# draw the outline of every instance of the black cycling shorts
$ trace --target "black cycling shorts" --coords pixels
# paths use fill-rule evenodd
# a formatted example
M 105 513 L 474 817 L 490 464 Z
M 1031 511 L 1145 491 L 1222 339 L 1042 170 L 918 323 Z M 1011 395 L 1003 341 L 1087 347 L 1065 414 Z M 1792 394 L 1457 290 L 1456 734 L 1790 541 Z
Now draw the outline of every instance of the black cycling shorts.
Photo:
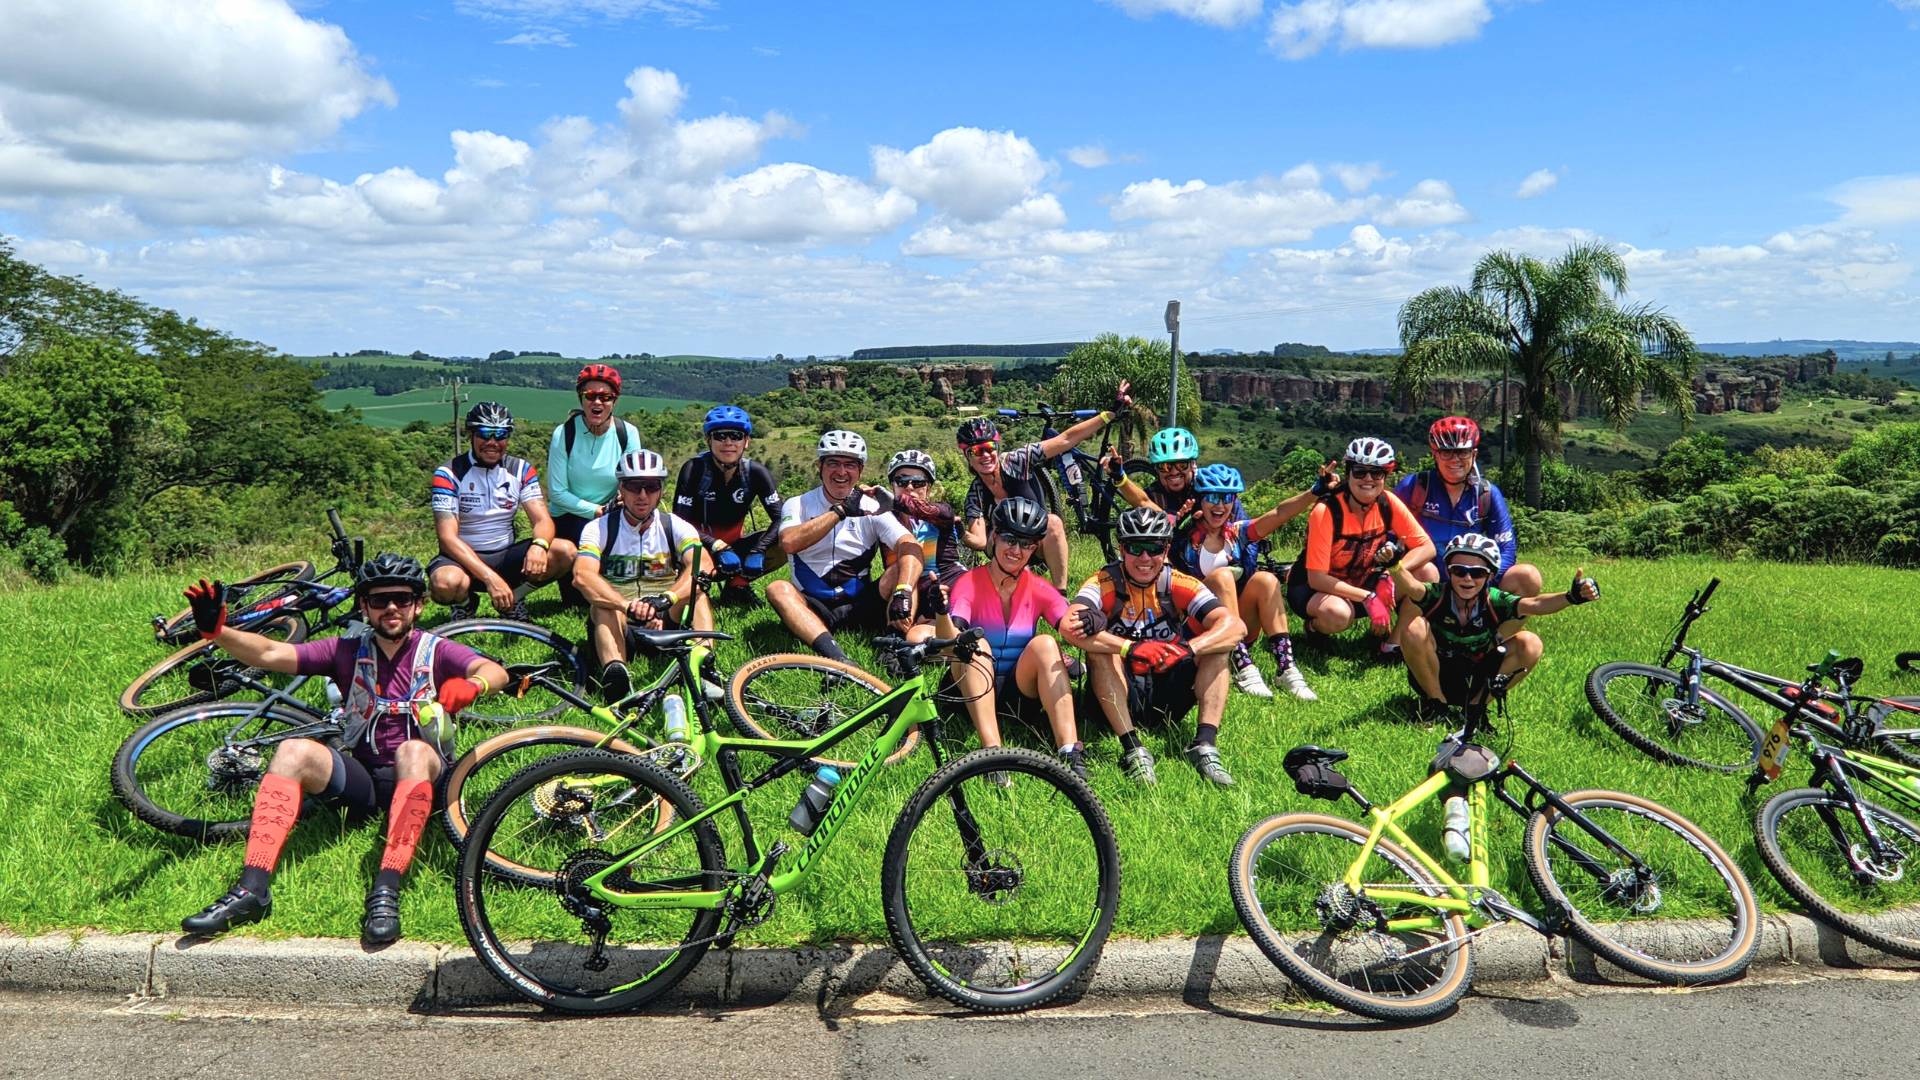
M 1487 678 L 1497 671 L 1501 654 L 1490 651 L 1484 654 L 1443 651 L 1437 653 L 1439 679 L 1444 699 L 1448 705 L 1465 706 L 1476 689 L 1484 689 Z M 1414 675 L 1412 668 L 1407 666 L 1407 681 L 1417 697 L 1424 697 L 1424 692 Z
M 532 538 L 526 538 L 504 548 L 487 552 L 475 552 L 478 558 L 493 571 L 500 575 L 510 588 L 517 588 L 526 581 L 524 569 L 525 560 L 532 544 Z M 433 559 L 426 569 L 429 577 L 440 567 L 450 566 L 467 572 L 458 562 L 443 554 Z
M 350 824 L 358 824 L 377 813 L 385 813 L 390 807 L 397 785 L 397 765 L 369 766 L 358 758 L 330 746 L 332 767 L 327 787 L 309 798 L 309 802 L 345 810 Z M 436 784 L 435 809 L 439 809 L 439 790 Z
M 802 593 L 807 605 L 830 632 L 851 628 L 878 633 L 887 630 L 886 599 L 880 596 L 878 586 L 869 581 L 863 589 L 851 598 L 828 601 Z
M 1191 656 L 1163 674 L 1147 675 L 1127 674 L 1129 712 L 1136 725 L 1180 723 L 1198 702 L 1194 687 L 1197 676 L 1197 663 Z

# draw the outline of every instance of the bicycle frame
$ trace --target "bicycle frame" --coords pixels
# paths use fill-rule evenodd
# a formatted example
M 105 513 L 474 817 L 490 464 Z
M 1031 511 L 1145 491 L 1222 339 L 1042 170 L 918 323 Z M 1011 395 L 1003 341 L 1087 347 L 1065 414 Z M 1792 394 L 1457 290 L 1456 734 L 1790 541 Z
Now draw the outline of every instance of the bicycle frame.
M 1116 485 L 1102 473 L 1101 460 L 1111 448 L 1111 427 L 1102 431 L 1099 455 L 1089 454 L 1076 446 L 1050 462 L 1047 467 L 1055 474 L 1062 499 L 1074 516 L 1077 532 L 1100 540 L 1104 555 L 1112 559 L 1111 534 L 1117 519 L 1113 511 L 1118 495 Z M 1098 410 L 1059 411 L 1043 405 L 1033 412 L 1003 408 L 995 411 L 998 416 L 1013 422 L 1037 416 L 1043 420 L 1042 439 L 1051 439 L 1062 433 L 1054 424 L 1056 417 L 1069 416 L 1078 422 L 1100 414 Z

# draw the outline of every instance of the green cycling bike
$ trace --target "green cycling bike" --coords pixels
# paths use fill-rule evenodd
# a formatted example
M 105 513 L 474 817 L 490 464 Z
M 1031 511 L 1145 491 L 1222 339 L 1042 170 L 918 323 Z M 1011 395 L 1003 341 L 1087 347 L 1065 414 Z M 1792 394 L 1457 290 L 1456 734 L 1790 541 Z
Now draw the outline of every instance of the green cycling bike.
M 1474 939 L 1502 923 L 1514 922 L 1551 937 L 1567 933 L 1627 972 L 1675 986 L 1733 979 L 1745 970 L 1759 945 L 1759 915 L 1752 889 L 1736 863 L 1713 839 L 1681 815 L 1642 797 L 1600 789 L 1558 793 L 1474 738 L 1491 733 L 1483 707 L 1469 712 L 1465 727 L 1443 740 L 1428 779 L 1385 807 L 1373 804 L 1334 767 L 1347 753 L 1309 745 L 1291 749 L 1283 763 L 1301 794 L 1334 801 L 1351 797 L 1371 819 L 1366 825 L 1319 813 L 1288 813 L 1259 822 L 1243 835 L 1230 859 L 1229 883 L 1240 919 L 1259 948 L 1305 992 L 1340 1007 L 1372 1018 L 1402 1022 L 1432 1018 L 1448 1011 L 1472 983 Z M 1494 801 L 1526 819 L 1523 848 L 1528 875 L 1548 909 L 1540 914 L 1523 909 L 1494 885 L 1487 828 Z M 1401 825 L 1419 806 L 1449 794 L 1464 794 L 1469 819 L 1465 837 L 1451 836 L 1449 846 L 1467 843 L 1464 880 L 1417 844 Z
M 911 643 L 877 639 L 907 680 L 814 738 L 773 740 L 720 735 L 703 708 L 686 750 L 715 765 L 724 793 L 709 805 L 651 756 L 578 749 L 527 765 L 493 791 L 468 827 L 455 897 L 463 927 L 480 960 L 516 993 L 551 1010 L 589 1014 L 644 1007 L 688 975 L 707 949 L 771 918 L 779 899 L 805 881 L 892 755 L 923 725 L 936 734 L 944 664 L 975 662 L 981 634 L 972 630 L 955 638 Z M 979 1012 L 1010 1012 L 1046 1005 L 1092 975 L 1116 914 L 1121 878 L 1116 840 L 1102 805 L 1089 787 L 1048 755 L 1017 748 L 982 749 L 951 758 L 936 737 L 927 739 L 935 771 L 907 800 L 885 841 L 880 882 L 886 925 L 897 952 L 933 993 Z M 762 847 L 748 810 L 768 785 L 801 769 L 818 770 L 789 819 L 799 838 Z M 839 746 L 877 729 L 844 778 L 818 764 Z M 742 752 L 770 756 L 773 764 L 748 780 L 739 765 Z M 652 635 L 664 649 L 713 632 L 678 631 Z M 719 826 L 730 817 L 738 834 L 723 844 Z M 510 877 L 491 869 L 502 861 L 522 871 Z

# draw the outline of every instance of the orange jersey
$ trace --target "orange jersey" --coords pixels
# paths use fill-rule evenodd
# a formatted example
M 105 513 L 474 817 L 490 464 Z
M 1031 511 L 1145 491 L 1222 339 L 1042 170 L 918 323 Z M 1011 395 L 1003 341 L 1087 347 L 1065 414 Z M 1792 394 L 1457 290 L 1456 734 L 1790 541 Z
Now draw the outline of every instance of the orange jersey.
M 1358 585 L 1375 569 L 1372 561 L 1374 550 L 1389 530 L 1397 535 L 1404 547 L 1413 548 L 1429 541 L 1417 519 L 1393 492 L 1387 491 L 1366 508 L 1358 508 L 1342 493 L 1328 496 L 1313 506 L 1308 520 L 1306 547 L 1302 558 L 1307 570 L 1328 573 L 1343 581 Z M 1339 518 L 1339 536 L 1335 536 L 1335 517 Z M 1333 504 L 1335 499 L 1342 500 L 1337 512 Z
M 1097 609 L 1107 617 L 1109 632 L 1133 640 L 1188 640 L 1204 631 L 1205 618 L 1222 603 L 1201 580 L 1165 565 L 1155 583 L 1142 587 L 1129 582 L 1120 564 L 1112 564 L 1088 579 L 1076 594 L 1073 601 Z

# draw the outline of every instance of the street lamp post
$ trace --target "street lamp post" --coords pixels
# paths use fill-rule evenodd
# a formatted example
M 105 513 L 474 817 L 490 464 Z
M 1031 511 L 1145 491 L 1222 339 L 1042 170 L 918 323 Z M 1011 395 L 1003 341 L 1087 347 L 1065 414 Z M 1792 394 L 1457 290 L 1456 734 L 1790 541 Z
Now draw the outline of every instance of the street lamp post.
M 1167 304 L 1165 314 L 1165 325 L 1171 336 L 1170 357 L 1170 376 L 1168 406 L 1168 416 L 1165 422 L 1166 426 L 1179 426 L 1177 409 L 1178 397 L 1178 380 L 1180 361 L 1179 328 L 1180 300 L 1170 300 Z

